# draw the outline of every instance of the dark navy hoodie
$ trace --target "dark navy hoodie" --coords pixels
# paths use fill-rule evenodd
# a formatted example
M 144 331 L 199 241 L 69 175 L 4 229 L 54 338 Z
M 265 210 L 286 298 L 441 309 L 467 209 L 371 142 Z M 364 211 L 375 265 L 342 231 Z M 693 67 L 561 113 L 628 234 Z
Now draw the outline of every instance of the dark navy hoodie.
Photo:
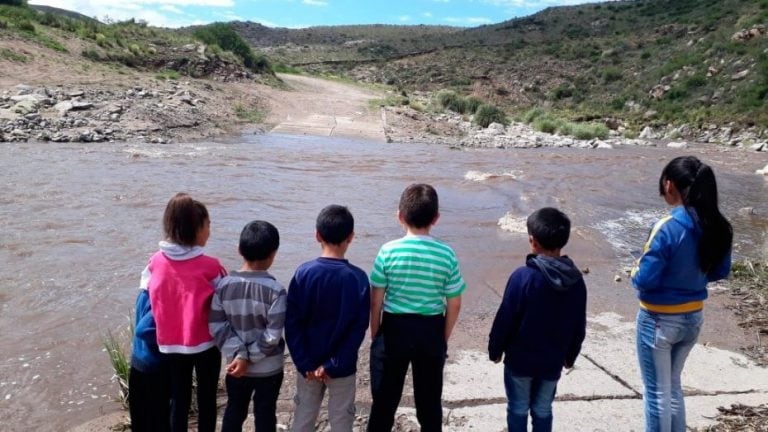
M 502 302 L 497 313 L 490 333 L 488 349 L 490 360 L 499 360 L 504 353 L 504 363 L 513 375 L 551 380 L 559 380 L 563 366 L 571 367 L 579 354 L 586 330 L 586 287 L 581 273 L 570 258 L 564 256 L 556 258 L 539 255 L 528 255 L 526 265 L 517 269 L 509 278 Z

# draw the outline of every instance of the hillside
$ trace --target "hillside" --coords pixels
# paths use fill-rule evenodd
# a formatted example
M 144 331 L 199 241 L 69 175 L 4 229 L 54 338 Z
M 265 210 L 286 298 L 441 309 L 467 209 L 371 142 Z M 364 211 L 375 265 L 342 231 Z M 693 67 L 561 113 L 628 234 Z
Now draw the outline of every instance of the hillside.
M 531 16 L 471 29 L 436 27 L 368 26 L 315 28 L 296 30 L 260 28 L 252 24 L 234 23 L 237 29 L 249 43 L 268 53 L 273 61 L 301 67 L 312 72 L 332 72 L 362 81 L 391 84 L 408 92 L 450 89 L 496 103 L 513 112 L 522 112 L 533 106 L 544 107 L 571 119 L 615 118 L 625 123 L 630 133 L 637 133 L 645 125 L 687 124 L 696 129 L 711 123 L 741 127 L 768 124 L 768 37 L 764 31 L 768 20 L 768 0 L 640 0 L 550 8 Z

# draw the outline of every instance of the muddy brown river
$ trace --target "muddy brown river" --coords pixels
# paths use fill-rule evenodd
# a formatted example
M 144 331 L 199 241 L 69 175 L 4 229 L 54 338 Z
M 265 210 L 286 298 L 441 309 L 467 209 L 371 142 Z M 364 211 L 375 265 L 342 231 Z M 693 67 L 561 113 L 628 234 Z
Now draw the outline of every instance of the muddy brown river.
M 566 250 L 582 268 L 588 267 L 589 312 L 615 311 L 631 320 L 637 306 L 625 275 L 620 283 L 613 280 L 632 262 L 630 252 L 641 247 L 651 223 L 667 210 L 657 192 L 657 177 L 664 164 L 682 151 L 652 148 L 631 148 L 600 151 L 563 149 L 461 151 L 439 146 L 370 143 L 350 140 L 265 135 L 240 137 L 218 142 L 165 145 L 111 144 L 1 144 L 0 152 L 0 431 L 61 431 L 119 407 L 114 401 L 117 390 L 101 340 L 109 330 L 120 337 L 129 349 L 127 331 L 141 271 L 162 236 L 161 219 L 166 201 L 177 191 L 187 191 L 207 205 L 212 217 L 212 234 L 207 249 L 230 269 L 238 267 L 237 242 L 242 225 L 253 219 L 268 219 L 279 228 L 282 243 L 272 272 L 286 285 L 296 265 L 317 255 L 319 248 L 314 239 L 314 219 L 320 208 L 332 203 L 348 205 L 356 219 L 356 237 L 348 254 L 352 262 L 367 270 L 381 243 L 403 234 L 394 216 L 400 191 L 411 182 L 433 183 L 440 196 L 441 218 L 433 233 L 455 247 L 469 288 L 451 349 L 484 349 L 491 319 L 509 273 L 521 263 L 528 249 L 523 219 L 540 206 L 557 206 L 571 216 L 575 232 Z M 768 154 L 705 147 L 689 150 L 714 166 L 720 183 L 722 207 L 736 228 L 736 255 L 754 257 L 766 247 L 768 181 L 753 173 L 768 163 Z M 702 340 L 733 350 L 746 339 L 724 305 L 726 296 L 713 296 L 707 307 L 708 321 Z M 756 215 L 744 214 L 743 207 L 753 207 Z

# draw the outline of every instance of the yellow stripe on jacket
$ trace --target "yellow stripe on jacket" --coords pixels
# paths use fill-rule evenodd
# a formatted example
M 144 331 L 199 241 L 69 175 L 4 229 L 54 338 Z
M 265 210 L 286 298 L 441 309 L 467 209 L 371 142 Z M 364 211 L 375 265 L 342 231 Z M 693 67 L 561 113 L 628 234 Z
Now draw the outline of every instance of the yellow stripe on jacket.
M 640 307 L 648 311 L 657 313 L 668 314 L 673 314 L 694 312 L 702 310 L 704 305 L 704 301 L 694 301 L 682 304 L 674 305 L 656 305 L 640 301 Z

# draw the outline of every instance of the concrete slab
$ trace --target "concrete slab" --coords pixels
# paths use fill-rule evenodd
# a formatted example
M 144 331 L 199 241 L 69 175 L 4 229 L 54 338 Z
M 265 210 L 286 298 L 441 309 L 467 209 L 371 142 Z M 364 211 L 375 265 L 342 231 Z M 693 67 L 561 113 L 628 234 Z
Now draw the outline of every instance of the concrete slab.
M 715 348 L 697 345 L 691 353 L 684 368 L 682 378 L 684 387 L 689 394 L 728 392 L 739 392 L 768 389 L 768 369 L 759 367 L 745 355 Z M 617 376 L 638 392 L 642 392 L 643 387 L 636 355 L 634 322 L 623 321 L 617 314 L 607 313 L 590 318 L 588 334 L 581 353 L 590 358 L 612 375 Z
M 446 367 L 444 383 L 443 400 L 450 402 L 477 400 L 504 400 L 506 396 L 503 381 L 503 364 L 495 364 L 489 361 L 486 353 L 473 351 L 461 351 L 456 361 L 451 361 Z M 600 369 L 585 358 L 580 358 L 577 362 L 576 366 L 570 373 L 565 370 L 558 386 L 558 396 L 570 398 L 596 398 L 629 397 L 637 396 L 637 393 L 628 388 Z

